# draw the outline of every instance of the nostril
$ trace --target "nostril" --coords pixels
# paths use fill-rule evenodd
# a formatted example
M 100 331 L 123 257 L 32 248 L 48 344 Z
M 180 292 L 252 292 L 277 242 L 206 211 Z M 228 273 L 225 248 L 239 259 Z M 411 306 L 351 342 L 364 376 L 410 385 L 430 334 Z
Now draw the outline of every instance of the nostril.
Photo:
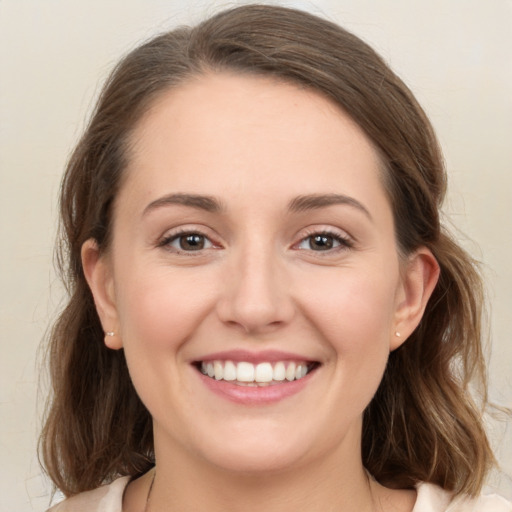
M 273 256 L 263 252 L 255 247 L 252 251 L 248 251 L 240 262 L 243 269 L 237 273 L 235 268 L 229 275 L 225 276 L 225 282 L 217 304 L 218 316 L 224 323 L 232 327 L 237 327 L 245 333 L 253 333 L 266 332 L 277 329 L 287 323 L 294 315 L 294 304 L 288 292 L 289 288 L 286 282 L 286 273 L 281 271 L 278 275 L 274 267 L 277 262 L 269 259 Z
M 224 323 L 231 327 L 237 328 L 245 334 L 254 334 L 271 332 L 282 327 L 288 323 L 294 316 L 292 307 L 287 307 L 283 305 L 253 305 L 233 304 L 230 308 L 220 309 L 219 316 Z

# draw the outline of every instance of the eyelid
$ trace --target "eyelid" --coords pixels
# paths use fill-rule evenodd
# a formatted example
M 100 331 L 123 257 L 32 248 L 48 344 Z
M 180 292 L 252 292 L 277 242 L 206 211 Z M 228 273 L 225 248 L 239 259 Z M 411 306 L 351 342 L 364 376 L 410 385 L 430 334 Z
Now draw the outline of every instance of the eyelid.
M 196 234 L 202 236 L 212 245 L 196 251 L 187 251 L 176 248 L 169 249 L 170 252 L 174 252 L 177 254 L 197 255 L 207 250 L 214 248 L 220 248 L 221 244 L 214 240 L 214 237 L 208 232 L 212 230 L 196 225 L 186 225 L 173 228 L 168 230 L 157 240 L 156 245 L 157 247 L 170 248 L 170 243 L 178 239 L 182 236 Z
M 161 236 L 157 240 L 155 246 L 169 249 L 170 252 L 174 252 L 178 254 L 198 255 L 207 250 L 222 248 L 222 244 L 216 240 L 216 236 L 212 236 L 210 229 L 200 225 L 194 224 L 189 225 L 184 225 L 169 229 Z M 307 251 L 311 252 L 331 254 L 338 251 L 350 250 L 356 244 L 354 238 L 342 229 L 324 225 L 318 225 L 316 226 L 309 226 L 301 230 L 295 238 L 297 241 L 292 244 L 291 249 Z M 176 248 L 170 249 L 170 243 L 182 236 L 196 234 L 205 238 L 212 245 L 196 251 L 187 251 Z M 299 249 L 298 246 L 311 237 L 317 235 L 325 235 L 333 237 L 339 242 L 339 246 L 323 251 L 315 251 L 311 249 Z
M 298 249 L 298 245 L 302 243 L 309 238 L 318 235 L 326 235 L 335 238 L 340 244 L 339 246 L 323 251 L 314 251 L 311 249 L 308 251 L 318 253 L 324 253 L 326 254 L 350 249 L 354 247 L 355 241 L 346 231 L 330 226 L 324 226 L 320 225 L 318 226 L 311 226 L 306 228 L 300 232 L 298 241 L 293 244 L 292 248 L 296 248 L 298 250 L 309 250 L 307 249 Z

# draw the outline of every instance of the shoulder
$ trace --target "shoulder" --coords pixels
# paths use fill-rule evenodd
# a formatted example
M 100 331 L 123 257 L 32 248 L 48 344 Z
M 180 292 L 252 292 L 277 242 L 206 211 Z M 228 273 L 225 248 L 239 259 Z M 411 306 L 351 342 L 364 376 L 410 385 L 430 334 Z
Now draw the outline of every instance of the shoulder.
M 122 512 L 122 504 L 123 494 L 126 487 L 130 480 L 130 476 L 126 476 L 117 479 L 109 485 L 105 485 L 93 490 L 81 493 L 63 501 L 50 508 L 47 512 Z
M 497 495 L 483 495 L 476 498 L 472 498 L 465 496 L 458 496 L 453 498 L 451 493 L 435 485 L 427 483 L 422 483 L 417 486 L 417 500 L 413 512 L 512 512 L 512 503 Z

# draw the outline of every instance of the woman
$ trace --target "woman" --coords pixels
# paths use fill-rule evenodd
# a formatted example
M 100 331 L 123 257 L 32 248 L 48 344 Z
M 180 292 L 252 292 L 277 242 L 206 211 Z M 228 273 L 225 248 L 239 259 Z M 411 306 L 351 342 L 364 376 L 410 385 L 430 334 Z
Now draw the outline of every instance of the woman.
M 471 380 L 480 385 L 485 397 L 485 374 L 480 342 L 481 282 L 471 260 L 440 226 L 439 209 L 446 186 L 440 151 L 428 120 L 408 89 L 364 42 L 330 22 L 287 8 L 252 5 L 225 11 L 191 29 L 181 28 L 158 37 L 133 51 L 117 66 L 104 89 L 89 126 L 70 160 L 61 195 L 63 250 L 60 257 L 71 300 L 53 330 L 50 353 L 54 392 L 42 439 L 43 458 L 52 480 L 70 499 L 55 507 L 55 511 L 261 510 L 377 511 L 512 510 L 511 506 L 498 497 L 477 497 L 493 459 L 477 408 L 466 391 Z

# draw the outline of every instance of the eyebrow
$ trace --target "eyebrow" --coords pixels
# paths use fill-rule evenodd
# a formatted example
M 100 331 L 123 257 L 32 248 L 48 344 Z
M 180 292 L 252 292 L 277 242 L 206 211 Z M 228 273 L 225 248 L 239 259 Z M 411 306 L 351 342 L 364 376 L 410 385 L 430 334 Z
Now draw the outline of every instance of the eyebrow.
M 291 212 L 303 212 L 322 208 L 334 205 L 347 205 L 357 209 L 366 215 L 371 220 L 373 220 L 371 215 L 367 208 L 361 203 L 352 197 L 340 194 L 314 194 L 310 195 L 304 195 L 296 197 L 290 202 L 288 207 Z
M 313 194 L 298 196 L 289 202 L 288 211 L 300 213 L 335 205 L 348 205 L 362 212 L 371 220 L 373 220 L 371 215 L 367 208 L 361 203 L 352 197 L 340 194 Z M 206 211 L 212 213 L 218 213 L 224 211 L 225 209 L 221 201 L 212 196 L 196 194 L 177 193 L 173 193 L 164 196 L 153 201 L 147 205 L 143 212 L 143 216 L 156 209 L 171 205 L 182 205 Z
M 215 198 L 216 197 L 194 194 L 175 193 L 166 195 L 153 201 L 147 205 L 143 212 L 143 216 L 154 210 L 165 206 L 174 205 L 182 205 L 202 210 L 213 213 L 217 213 L 225 209 L 224 208 L 220 201 Z

